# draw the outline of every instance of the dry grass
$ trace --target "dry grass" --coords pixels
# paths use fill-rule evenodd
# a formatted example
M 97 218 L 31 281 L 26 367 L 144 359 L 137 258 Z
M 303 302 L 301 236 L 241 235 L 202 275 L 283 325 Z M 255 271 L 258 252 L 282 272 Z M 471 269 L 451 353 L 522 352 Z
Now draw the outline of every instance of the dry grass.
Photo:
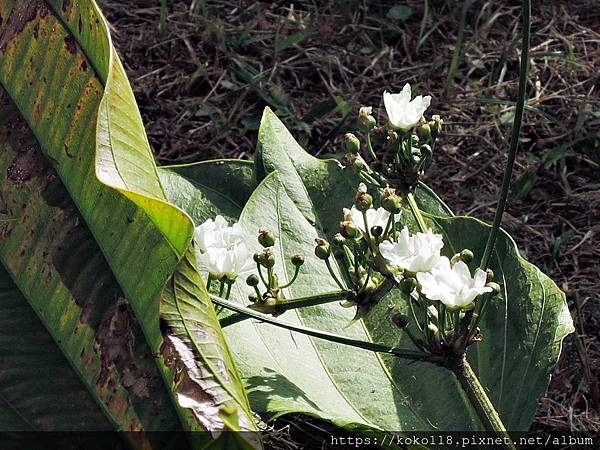
M 516 88 L 520 21 L 518 1 L 472 1 L 466 15 L 463 50 L 451 83 L 446 82 L 458 34 L 462 1 L 430 1 L 424 36 L 419 43 L 424 1 L 389 2 L 344 0 L 284 2 L 208 1 L 205 13 L 190 14 L 190 1 L 170 1 L 167 29 L 159 33 L 159 0 L 101 0 L 101 4 L 114 28 L 115 41 L 123 57 L 158 159 L 161 163 L 189 162 L 223 156 L 252 157 L 262 108 L 269 104 L 314 154 L 333 153 L 360 104 L 379 106 L 382 89 L 397 90 L 406 82 L 434 97 L 432 112 L 441 114 L 447 126 L 428 181 L 457 212 L 491 219 L 505 159 Z M 599 303 L 600 219 L 600 102 L 598 78 L 600 67 L 600 13 L 595 0 L 535 2 L 529 99 L 516 171 L 516 182 L 504 225 L 516 238 L 525 256 L 554 278 L 567 295 L 583 340 L 569 337 L 546 397 L 541 400 L 534 427 L 540 430 L 599 430 L 600 307 Z M 296 436 L 319 433 L 320 422 L 310 422 L 299 427 L 295 420 L 277 423 L 272 444 L 282 448 L 311 448 Z M 392 5 L 406 5 L 407 20 L 386 17 Z

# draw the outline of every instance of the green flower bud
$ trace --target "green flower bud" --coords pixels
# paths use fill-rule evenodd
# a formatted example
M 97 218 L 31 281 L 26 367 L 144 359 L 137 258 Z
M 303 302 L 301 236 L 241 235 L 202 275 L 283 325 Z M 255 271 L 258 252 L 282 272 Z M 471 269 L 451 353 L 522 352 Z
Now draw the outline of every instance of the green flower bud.
M 366 193 L 358 195 L 355 199 L 355 203 L 356 209 L 362 212 L 364 212 L 368 210 L 372 206 L 372 202 L 373 202 L 372 196 L 367 193 Z
M 304 260 L 304 256 L 296 254 L 298 255 L 293 255 L 291 259 L 292 264 L 296 267 L 299 267 L 303 265 L 305 261 Z
M 487 282 L 491 282 L 494 278 L 494 273 L 491 268 L 490 270 L 489 268 L 485 270 L 487 275 L 486 280 Z
M 340 223 L 340 232 L 342 237 L 347 238 L 353 238 L 359 235 L 359 230 L 357 226 L 351 221 L 343 221 L 341 222 Z
M 408 295 L 412 293 L 417 286 L 418 283 L 417 283 L 416 279 L 412 278 L 403 278 L 399 283 L 399 287 L 402 292 Z
M 430 128 L 432 140 L 436 140 L 442 130 L 443 121 L 440 117 L 439 115 L 434 115 L 433 114 L 432 119 L 428 124 Z
M 360 151 L 361 145 L 359 139 L 352 133 L 346 133 L 344 138 L 345 140 L 345 145 L 346 151 L 352 154 L 358 154 Z
M 268 268 L 272 268 L 275 263 L 275 258 L 271 248 L 267 248 L 261 252 L 256 253 L 253 258 L 255 262 L 256 262 L 264 267 Z
M 272 251 L 269 248 L 264 250 L 264 266 L 267 268 L 271 268 L 274 266 L 275 262 L 275 257 Z
M 257 275 L 256 274 L 252 274 L 247 277 L 246 282 L 247 285 L 253 287 L 258 286 L 258 285 L 260 281 Z
M 372 226 L 370 230 L 371 234 L 373 237 L 378 238 L 382 235 L 384 230 L 383 229 L 381 226 Z
M 474 256 L 472 251 L 468 249 L 463 249 L 460 253 L 460 257 L 459 255 L 460 260 L 468 264 L 473 260 Z
M 403 329 L 407 327 L 409 325 L 410 321 L 409 317 L 403 314 L 398 313 L 393 316 L 392 319 L 393 322 L 398 328 Z
M 385 188 L 382 194 L 381 199 L 381 204 L 384 209 L 389 212 L 393 214 L 397 214 L 401 212 L 402 208 L 402 198 L 396 194 L 395 189 L 391 188 Z
M 493 292 L 492 291 L 492 295 L 498 295 L 501 291 L 501 287 L 498 283 L 492 282 L 490 282 L 486 284 L 486 287 L 492 288 Z
M 349 167 L 352 167 L 360 171 L 368 169 L 367 165 L 363 158 L 359 155 L 357 154 L 349 153 L 345 155 L 345 157 Z
M 259 230 L 258 241 L 262 247 L 272 247 L 275 243 L 275 236 L 273 232 L 269 229 L 267 228 L 262 228 Z
M 359 187 L 355 196 L 355 206 L 358 211 L 364 212 L 368 210 L 371 206 L 373 201 L 372 196 L 367 193 L 367 188 L 364 183 L 360 183 Z
M 315 254 L 319 259 L 324 260 L 328 259 L 331 253 L 331 249 L 329 243 L 322 239 L 319 238 L 315 239 L 316 244 L 317 244 L 315 248 Z
M 248 295 L 248 299 L 251 303 L 255 303 L 259 301 L 259 299 L 255 293 L 253 293 Z
M 431 128 L 429 124 L 425 123 L 426 124 L 421 124 L 417 129 L 417 134 L 420 140 L 427 142 L 431 137 Z
M 376 121 L 372 114 L 372 107 L 361 107 L 359 111 L 358 119 L 362 126 L 368 131 L 372 130 L 376 125 Z

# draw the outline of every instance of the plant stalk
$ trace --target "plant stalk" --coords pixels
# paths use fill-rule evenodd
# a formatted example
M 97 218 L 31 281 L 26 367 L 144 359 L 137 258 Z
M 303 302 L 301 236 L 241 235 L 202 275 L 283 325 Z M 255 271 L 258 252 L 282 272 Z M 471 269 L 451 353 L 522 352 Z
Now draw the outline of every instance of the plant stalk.
M 209 295 L 214 303 L 228 309 L 272 325 L 313 337 L 349 346 L 376 352 L 389 354 L 406 359 L 417 361 L 426 361 L 431 358 L 431 355 L 421 352 L 389 346 L 382 344 L 358 340 L 333 333 L 326 332 L 282 321 L 265 314 L 261 313 L 211 294 Z
M 425 233 L 427 232 L 427 228 L 426 224 L 414 197 L 412 193 L 408 193 L 407 198 L 409 206 L 417 222 L 421 232 Z
M 501 448 L 515 450 L 517 450 L 503 423 L 487 394 L 464 355 L 453 360 L 448 368 L 454 373 L 467 396 L 471 404 L 474 408 L 486 431 L 494 432 L 502 441 Z
M 312 296 L 300 297 L 282 301 L 277 303 L 274 308 L 275 310 L 275 314 L 281 314 L 289 310 L 329 303 L 348 299 L 352 292 L 345 290 L 343 291 L 334 291 Z M 249 316 L 240 313 L 236 313 L 220 320 L 221 327 L 225 327 L 250 318 Z
M 520 73 L 518 93 L 507 164 L 503 177 L 503 181 L 491 231 L 487 241 L 483 256 L 481 261 L 480 268 L 484 270 L 487 268 L 497 237 L 506 205 L 508 195 L 519 142 L 519 137 L 522 124 L 525 102 L 529 65 L 530 34 L 531 24 L 531 0 L 523 0 L 523 28 Z

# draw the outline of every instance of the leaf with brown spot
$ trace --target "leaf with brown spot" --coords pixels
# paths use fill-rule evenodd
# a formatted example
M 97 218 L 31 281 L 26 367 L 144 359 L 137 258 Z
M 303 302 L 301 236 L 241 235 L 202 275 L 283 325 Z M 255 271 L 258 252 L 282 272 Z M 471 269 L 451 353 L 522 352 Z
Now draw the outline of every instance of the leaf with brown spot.
M 166 282 L 171 280 L 190 244 L 194 224 L 185 212 L 168 203 L 144 130 L 139 113 L 121 63 L 113 48 L 105 20 L 92 0 L 21 2 L 17 0 L 0 0 L 0 15 L 6 19 L 0 27 L 0 83 L 9 98 L 0 103 L 15 103 L 21 125 L 27 123 L 45 158 L 43 167 L 34 163 L 41 152 L 17 154 L 16 150 L 28 140 L 23 136 L 1 139 L 0 159 L 4 165 L 0 173 L 2 196 L 9 198 L 11 215 L 20 219 L 3 223 L 0 260 L 62 350 L 111 422 L 120 429 L 155 429 L 183 428 L 195 431 L 207 430 L 204 415 L 219 425 L 210 429 L 216 437 L 227 425 L 219 419 L 221 400 L 229 393 L 228 405 L 235 405 L 243 429 L 256 430 L 248 402 L 221 332 L 200 279 L 193 295 L 198 327 L 213 326 L 207 333 L 215 340 L 203 347 L 186 335 L 177 336 L 193 354 L 194 368 L 185 352 L 175 352 L 171 367 L 158 357 L 164 338 L 159 323 L 163 319 L 171 330 L 189 318 L 165 313 L 161 299 Z M 196 383 L 187 391 L 190 398 L 210 397 L 219 411 L 206 403 L 206 410 L 196 415 L 179 399 L 175 385 L 181 378 L 175 368 L 183 367 L 185 374 L 212 373 L 210 363 L 216 356 L 228 377 L 213 378 L 218 384 L 210 386 Z M 172 424 L 173 408 L 181 425 Z M 166 395 L 174 406 L 163 406 Z M 164 413 L 156 414 L 156 401 Z M 207 358 L 198 352 L 209 351 Z M 194 440 L 193 446 L 204 445 Z

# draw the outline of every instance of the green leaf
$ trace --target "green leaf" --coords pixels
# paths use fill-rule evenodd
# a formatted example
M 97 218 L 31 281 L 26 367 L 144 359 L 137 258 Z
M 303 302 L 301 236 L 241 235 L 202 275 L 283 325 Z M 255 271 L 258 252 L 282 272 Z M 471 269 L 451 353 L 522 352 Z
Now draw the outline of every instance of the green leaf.
M 223 428 L 218 409 L 224 398 L 221 394 L 230 390 L 242 424 L 247 424 L 250 430 L 256 430 L 241 386 L 233 376 L 206 392 L 197 384 L 182 400 L 179 374 L 171 367 L 180 367 L 161 357 L 164 342 L 174 337 L 164 330 L 189 320 L 185 317 L 173 318 L 160 299 L 166 282 L 177 278 L 179 260 L 186 254 L 193 231 L 193 223 L 189 216 L 168 202 L 152 156 L 133 95 L 111 42 L 106 23 L 92 0 L 19 2 L 4 0 L 0 5 L 0 80 L 3 106 L 15 103 L 17 110 L 18 133 L 9 128 L 2 141 L 10 140 L 11 145 L 3 145 L 2 160 L 4 165 L 2 195 L 11 198 L 9 218 L 3 225 L 2 262 L 76 371 L 81 347 L 93 353 L 93 329 L 74 335 L 72 347 L 60 347 L 86 311 L 78 291 L 95 293 L 88 308 L 114 308 L 122 315 L 119 297 L 128 298 L 127 315 L 140 324 L 140 343 L 149 347 L 148 355 L 156 354 L 156 368 L 166 385 L 159 385 L 157 397 L 170 396 L 185 429 L 206 430 L 206 423 L 185 401 L 204 398 L 207 415 L 216 414 L 214 433 Z M 130 425 L 129 415 L 136 412 L 136 401 L 127 395 L 112 398 L 108 393 L 96 400 L 117 418 L 111 421 L 121 429 L 177 429 L 178 425 L 147 426 L 139 417 Z M 62 279 L 59 270 L 49 257 L 62 244 L 78 257 L 68 261 L 72 279 Z M 205 324 L 203 316 L 213 306 L 199 286 L 191 295 L 199 312 L 197 318 Z M 93 391 L 99 366 L 96 361 L 88 371 L 78 371 L 82 382 Z M 195 348 L 190 348 L 199 371 L 209 370 Z M 111 280 L 114 274 L 117 296 L 108 296 L 115 291 L 103 287 L 106 277 Z M 230 363 L 228 354 L 207 354 L 226 365 Z M 152 411 L 152 402 L 144 399 L 141 411 Z M 60 193 L 58 200 L 49 200 L 55 186 Z M 88 237 L 79 245 L 74 239 L 81 233 Z M 53 292 L 44 285 L 44 281 L 58 284 Z M 225 368 L 232 375 L 236 370 L 234 365 Z M 47 158 L 41 157 L 37 142 Z M 213 350 L 221 351 L 217 341 Z M 36 139 L 27 137 L 30 130 Z M 134 353 L 135 362 L 140 354 Z

